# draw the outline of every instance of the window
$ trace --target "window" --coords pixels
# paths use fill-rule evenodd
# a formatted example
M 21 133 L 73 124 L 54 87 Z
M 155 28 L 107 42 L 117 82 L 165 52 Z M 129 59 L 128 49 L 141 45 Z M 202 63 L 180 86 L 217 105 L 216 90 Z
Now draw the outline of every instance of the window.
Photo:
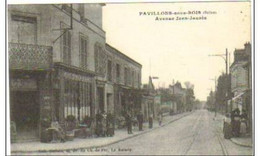
M 11 18 L 11 22 L 9 25 L 9 36 L 11 41 L 13 42 L 29 44 L 36 44 L 37 40 L 37 21 L 36 17 L 29 17 L 17 15 L 12 15 Z
M 141 81 L 140 73 L 138 73 L 137 80 L 138 89 L 140 86 L 140 79 Z
M 72 115 L 76 117 L 76 119 L 81 120 L 87 115 L 89 116 L 91 115 L 91 111 L 92 91 L 92 87 L 91 83 L 87 82 L 82 82 L 70 80 L 65 80 L 64 87 L 65 90 L 64 95 L 64 117 L 65 119 L 68 115 Z
M 106 70 L 107 61 L 107 57 L 102 47 L 103 46 L 98 45 L 100 44 L 95 44 L 94 50 L 95 60 L 95 69 L 96 73 L 98 73 L 100 75 L 105 76 Z
M 80 53 L 81 67 L 86 68 L 87 68 L 87 51 L 88 47 L 87 40 L 85 37 L 81 36 L 80 39 Z
M 120 83 L 120 65 L 118 64 L 116 64 L 116 79 L 117 83 Z
M 135 73 L 136 72 L 132 71 L 132 85 L 134 88 L 135 77 Z
M 111 60 L 108 60 L 107 65 L 107 77 L 108 81 L 112 81 L 112 64 Z
M 125 66 L 124 71 L 124 84 L 127 85 L 127 81 L 128 79 L 127 76 L 128 78 L 127 72 L 127 68 Z
M 62 44 L 63 58 L 63 62 L 69 64 L 71 63 L 71 35 L 70 31 L 65 30 L 67 31 L 63 34 L 62 39 Z

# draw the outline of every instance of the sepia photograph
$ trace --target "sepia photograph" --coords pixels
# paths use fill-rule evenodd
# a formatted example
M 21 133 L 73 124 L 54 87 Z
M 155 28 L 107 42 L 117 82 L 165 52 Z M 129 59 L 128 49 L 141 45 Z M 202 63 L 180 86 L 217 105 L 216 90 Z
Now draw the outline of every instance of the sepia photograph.
M 254 83 L 254 54 L 252 1 L 195 1 L 139 2 L 94 2 L 88 1 L 51 3 L 6 3 L 6 14 L 7 96 L 7 144 L 11 155 L 254 155 L 255 124 Z

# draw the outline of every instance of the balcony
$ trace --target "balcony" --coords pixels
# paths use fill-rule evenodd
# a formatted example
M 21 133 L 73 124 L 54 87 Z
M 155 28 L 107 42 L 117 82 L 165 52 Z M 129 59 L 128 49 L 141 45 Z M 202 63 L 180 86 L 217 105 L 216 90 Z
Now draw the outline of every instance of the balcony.
M 28 44 L 10 43 L 9 41 L 8 53 L 9 51 L 9 68 L 11 69 L 30 70 L 46 70 L 51 68 L 52 62 L 52 55 L 53 55 L 52 51 L 52 47 L 48 46 L 44 46 Z

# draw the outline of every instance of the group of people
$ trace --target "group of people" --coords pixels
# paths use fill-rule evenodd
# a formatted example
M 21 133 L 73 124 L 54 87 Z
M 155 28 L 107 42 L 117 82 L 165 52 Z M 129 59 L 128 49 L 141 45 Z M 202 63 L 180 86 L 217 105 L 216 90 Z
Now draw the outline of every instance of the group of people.
M 98 112 L 96 115 L 96 134 L 98 137 L 101 136 L 113 136 L 114 134 L 114 116 L 110 113 L 108 113 L 108 114 L 103 111 L 102 113 Z
M 242 113 L 243 114 L 240 114 L 240 110 L 237 108 L 231 112 L 231 124 L 233 136 L 238 137 L 242 133 L 246 133 L 247 131 L 248 124 L 247 123 L 248 119 L 246 111 L 243 108 Z
M 115 128 L 115 119 L 112 113 L 107 113 L 103 111 L 102 113 L 98 112 L 96 115 L 96 126 L 95 133 L 98 137 L 102 136 L 103 137 L 108 136 L 112 136 L 116 133 L 114 132 Z M 61 141 L 61 142 L 65 142 L 65 131 L 59 126 L 58 122 L 53 122 L 49 128 L 45 130 L 49 131 L 53 131 Z M 134 117 L 131 112 L 126 112 L 125 114 L 125 118 L 127 130 L 128 134 L 133 134 L 132 129 L 134 123 L 136 123 Z M 139 129 L 139 131 L 143 131 L 143 128 L 144 116 L 141 111 L 136 115 L 137 122 Z M 161 127 L 163 115 L 159 111 L 158 116 L 159 127 L 160 125 Z M 151 116 L 148 118 L 149 128 L 152 128 L 153 126 L 153 117 Z M 88 128 L 90 128 L 92 120 L 90 118 L 86 118 L 85 124 L 86 124 Z M 53 139 L 51 138 L 48 140 L 42 142 L 49 142 Z
M 132 129 L 132 127 L 134 119 L 131 114 L 130 112 L 126 112 L 126 113 L 125 117 L 127 130 L 128 134 L 133 134 Z M 144 117 L 141 111 L 136 115 L 136 116 L 138 124 L 139 131 L 143 131 L 143 127 Z M 151 114 L 148 119 L 149 127 L 150 129 L 153 128 L 153 117 Z M 161 126 L 162 122 L 163 116 L 161 112 L 158 113 L 158 118 L 159 126 Z
M 231 125 L 228 125 L 227 122 L 224 122 L 224 137 L 228 139 L 232 137 L 232 136 L 237 137 L 238 137 L 242 134 L 246 134 L 248 130 L 248 116 L 246 110 L 243 109 L 241 114 L 240 112 L 241 111 L 237 108 L 233 110 L 230 115 L 228 113 L 227 118 L 228 116 L 227 120 L 230 116 L 231 120 Z

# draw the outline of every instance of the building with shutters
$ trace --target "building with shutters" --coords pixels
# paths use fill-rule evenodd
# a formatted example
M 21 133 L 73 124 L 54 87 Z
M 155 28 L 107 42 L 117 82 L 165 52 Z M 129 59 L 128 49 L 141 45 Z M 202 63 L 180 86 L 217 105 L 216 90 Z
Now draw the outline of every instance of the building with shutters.
M 42 127 L 40 121 L 47 119 L 53 121 L 57 121 L 62 125 L 68 116 L 73 115 L 79 123 L 86 116 L 90 116 L 94 118 L 97 113 L 102 111 L 114 113 L 120 105 L 125 107 L 123 94 L 121 90 L 133 88 L 139 89 L 141 82 L 141 65 L 132 59 L 117 50 L 111 46 L 106 44 L 105 32 L 102 28 L 102 4 L 55 4 L 49 5 L 37 4 L 29 5 L 8 5 L 8 42 L 10 93 L 10 110 L 11 120 L 16 126 L 18 140 L 32 140 L 41 138 Z

